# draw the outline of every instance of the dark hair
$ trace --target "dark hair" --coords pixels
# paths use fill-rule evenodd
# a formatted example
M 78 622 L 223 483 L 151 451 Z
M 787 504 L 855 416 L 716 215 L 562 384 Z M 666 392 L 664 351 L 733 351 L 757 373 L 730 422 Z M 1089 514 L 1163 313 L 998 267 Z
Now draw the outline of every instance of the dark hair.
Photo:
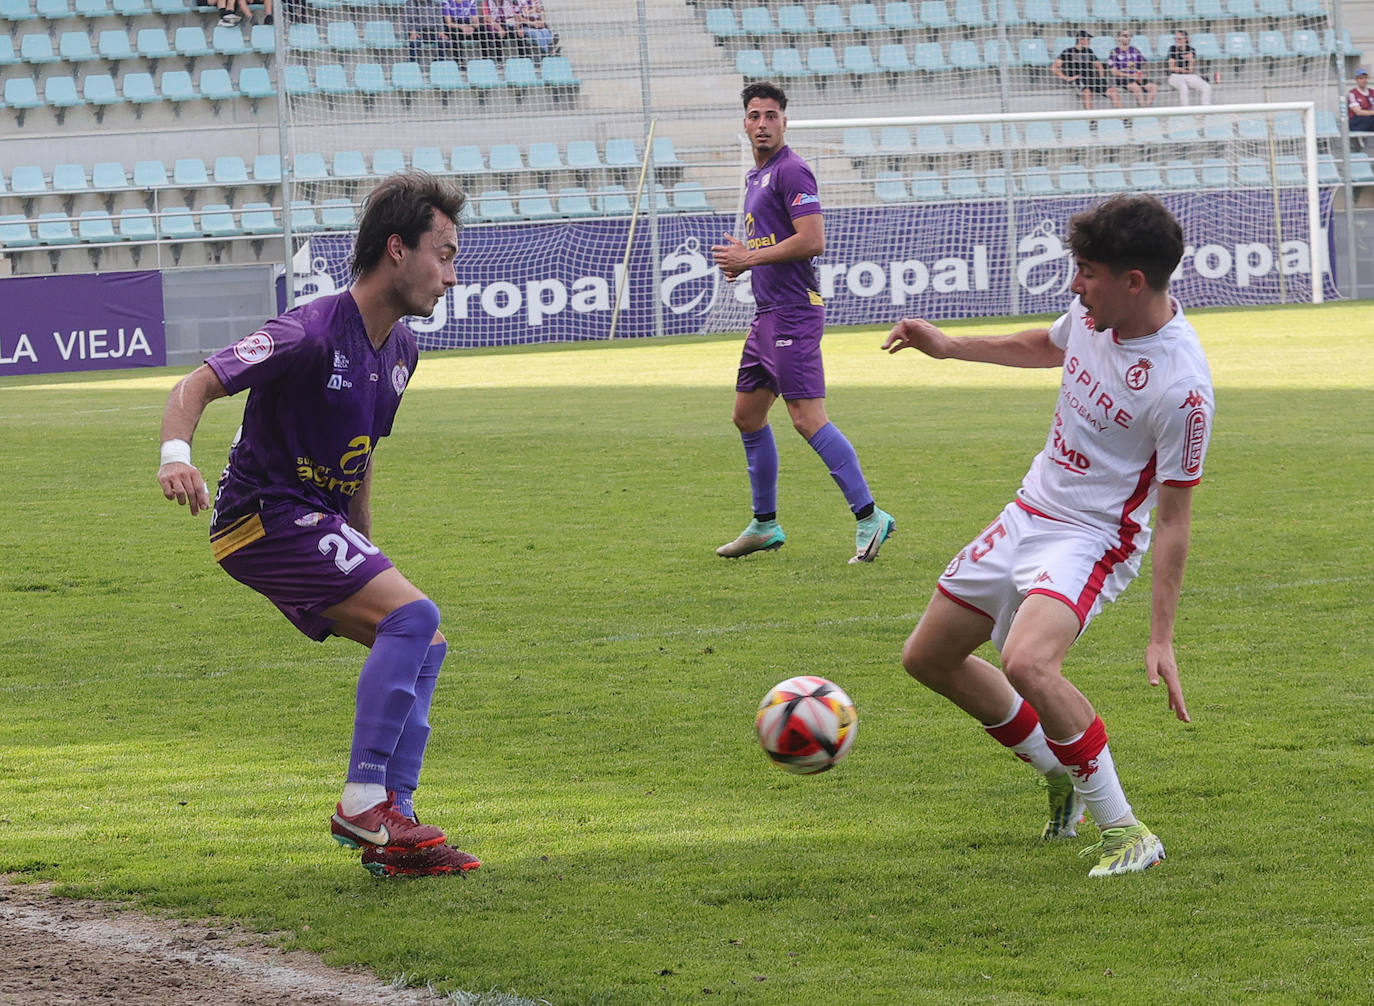
M 785 110 L 787 106 L 787 96 L 781 87 L 773 83 L 764 81 L 758 81 L 745 86 L 740 94 L 746 111 L 750 102 L 755 99 L 771 99 L 778 103 L 780 110 Z
M 1182 258 L 1184 247 L 1182 228 L 1171 212 L 1154 196 L 1121 194 L 1112 197 L 1070 218 L 1068 244 L 1075 257 L 1086 261 L 1103 263 L 1117 273 L 1134 269 L 1141 271 L 1152 290 L 1166 290 L 1170 277 Z
M 380 182 L 365 198 L 350 270 L 355 280 L 375 267 L 382 261 L 387 242 L 392 234 L 399 235 L 407 248 L 416 248 L 422 235 L 431 228 L 435 211 L 442 213 L 457 225 L 466 201 L 465 193 L 456 184 L 421 171 L 393 174 Z

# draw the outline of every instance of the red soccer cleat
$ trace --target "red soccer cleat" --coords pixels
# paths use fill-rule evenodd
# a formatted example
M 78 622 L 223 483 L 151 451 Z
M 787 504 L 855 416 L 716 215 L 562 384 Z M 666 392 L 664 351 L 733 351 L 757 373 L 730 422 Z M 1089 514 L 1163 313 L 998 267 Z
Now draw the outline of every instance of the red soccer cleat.
M 445 833 L 437 827 L 419 824 L 398 812 L 388 799 L 356 815 L 345 816 L 340 804 L 331 818 L 330 825 L 331 834 L 338 843 L 351 848 L 382 849 L 399 852 L 418 850 L 442 844 L 446 839 Z
M 439 876 L 476 870 L 481 864 L 477 858 L 446 844 L 440 844 L 412 850 L 369 848 L 362 854 L 362 866 L 376 876 L 383 878 L 401 875 L 406 876 Z

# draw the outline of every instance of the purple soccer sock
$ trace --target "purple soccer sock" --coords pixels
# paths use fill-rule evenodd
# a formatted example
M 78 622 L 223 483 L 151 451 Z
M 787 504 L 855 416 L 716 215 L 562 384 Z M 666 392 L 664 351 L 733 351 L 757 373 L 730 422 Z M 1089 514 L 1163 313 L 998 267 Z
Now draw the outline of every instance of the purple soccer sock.
M 844 434 L 832 423 L 827 423 L 807 441 L 827 466 L 832 477 L 841 490 L 852 511 L 856 512 L 875 502 L 865 478 L 856 452 Z
M 397 608 L 379 622 L 374 643 L 362 669 L 358 683 L 352 747 L 347 777 L 348 782 L 385 784 L 388 765 L 416 699 L 417 678 L 440 619 L 439 609 L 428 599 L 420 599 Z
M 777 483 L 779 468 L 779 458 L 771 426 L 766 424 L 759 431 L 741 433 L 746 456 L 747 467 L 752 493 L 753 513 L 758 514 L 775 514 L 777 507 Z
M 446 642 L 432 644 L 427 651 L 415 685 L 415 700 L 387 768 L 386 788 L 395 793 L 395 807 L 408 817 L 413 817 L 413 793 L 417 789 L 426 746 L 430 731 L 428 715 L 439 672 L 447 650 Z

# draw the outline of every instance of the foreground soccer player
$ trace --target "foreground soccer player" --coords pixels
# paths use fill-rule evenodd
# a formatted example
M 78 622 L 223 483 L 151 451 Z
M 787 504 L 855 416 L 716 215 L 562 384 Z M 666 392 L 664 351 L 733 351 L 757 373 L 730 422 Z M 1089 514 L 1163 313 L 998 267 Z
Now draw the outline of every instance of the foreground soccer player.
M 1101 718 L 1060 670 L 1068 649 L 1090 621 L 1134 579 L 1150 540 L 1149 515 L 1158 503 L 1150 633 L 1144 657 L 1149 684 L 1166 683 L 1169 709 L 1188 722 L 1173 646 L 1174 623 L 1189 544 L 1192 493 L 1201 478 L 1215 408 L 1210 372 L 1197 335 L 1167 289 L 1184 248 L 1181 227 L 1164 206 L 1149 196 L 1116 196 L 1072 218 L 1068 242 L 1077 264 L 1069 310 L 1048 329 L 1033 329 L 1002 337 L 951 339 L 924 319 L 903 319 L 882 346 L 891 353 L 913 346 L 930 356 L 1026 367 L 1063 367 L 1062 383 L 1049 435 L 1011 504 L 951 561 L 901 655 L 909 674 L 981 721 L 990 735 L 1049 778 L 1050 816 L 1043 838 L 1073 838 L 1085 804 L 1102 833 L 1102 841 L 1083 852 L 1100 857 L 1090 877 L 1144 870 L 1165 858 L 1162 842 L 1134 816 L 1119 780 Z M 990 639 L 1001 653 L 1002 671 L 972 653 Z
M 417 343 L 401 317 L 431 315 L 439 299 L 456 283 L 457 222 L 466 197 L 451 184 L 417 173 L 391 176 L 368 195 L 352 260 L 352 288 L 296 308 L 213 356 L 173 387 L 164 413 L 159 481 L 165 496 L 197 513 L 210 507 L 207 485 L 191 462 L 190 439 L 209 402 L 248 389 L 243 421 L 218 486 L 209 526 L 213 556 L 229 575 L 269 598 L 297 628 L 317 642 L 336 634 L 370 647 L 358 684 L 352 749 L 343 795 L 330 822 L 332 835 L 343 845 L 363 849 L 363 865 L 376 874 L 436 875 L 479 867 L 479 860 L 448 845 L 443 830 L 416 822 L 412 804 L 429 732 L 428 713 L 446 647 L 437 606 L 405 578 L 369 538 L 373 450 L 388 433 L 418 359 Z
M 745 180 L 745 243 L 729 234 L 712 250 L 715 263 L 730 282 L 749 270 L 757 311 L 745 343 L 737 378 L 733 420 L 742 435 L 752 493 L 754 518 L 737 539 L 718 548 L 717 554 L 732 558 L 783 546 L 786 537 L 777 520 L 778 453 L 767 415 L 779 395 L 785 400 L 794 427 L 825 462 L 857 520 L 856 552 L 849 562 L 872 562 L 896 525 L 892 516 L 877 508 L 852 444 L 826 416 L 825 385 L 820 346 L 824 324 L 824 309 L 812 260 L 824 251 L 824 229 L 816 181 L 810 167 L 784 143 L 787 97 L 775 84 L 759 82 L 744 87 L 745 129 L 757 164 Z

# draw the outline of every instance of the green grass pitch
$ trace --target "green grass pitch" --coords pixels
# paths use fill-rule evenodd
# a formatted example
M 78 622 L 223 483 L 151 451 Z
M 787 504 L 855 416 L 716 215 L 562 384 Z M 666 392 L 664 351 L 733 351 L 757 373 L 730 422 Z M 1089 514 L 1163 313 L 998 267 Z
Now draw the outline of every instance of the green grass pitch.
M 1073 648 L 1066 670 L 1101 710 L 1129 797 L 1166 844 L 1169 860 L 1147 874 L 1090 882 L 1076 844 L 1040 846 L 1045 803 L 1033 776 L 955 709 L 904 677 L 897 654 L 946 562 L 1009 498 L 1047 430 L 1057 375 L 881 354 L 876 330 L 828 334 L 829 413 L 855 444 L 880 504 L 898 517 L 898 531 L 873 566 L 851 566 L 852 520 L 821 464 L 777 411 L 785 549 L 732 562 L 712 554 L 749 519 L 743 456 L 729 417 L 739 338 L 700 338 L 427 355 L 376 461 L 373 538 L 441 607 L 450 644 L 419 808 L 485 862 L 470 878 L 377 882 L 329 840 L 325 823 L 342 781 L 361 648 L 340 639 L 314 645 L 212 564 L 201 519 L 162 500 L 154 478 L 160 411 L 179 370 L 0 380 L 0 870 L 74 894 L 126 899 L 146 909 L 238 920 L 325 956 L 445 989 L 498 990 L 563 1006 L 705 1003 L 1365 1003 L 1374 999 L 1369 796 L 1374 754 L 1374 665 L 1365 639 L 1374 569 L 1370 478 L 1374 313 L 1359 303 L 1300 308 L 1193 312 L 1213 368 L 1219 404 L 1176 637 L 1192 725 L 1178 724 L 1144 678 L 1149 572 Z M 833 677 L 855 698 L 861 719 L 854 752 L 835 772 L 799 779 L 770 766 L 752 738 L 753 708 L 769 685 L 803 671 Z M 212 404 L 195 440 L 195 459 L 213 480 L 242 408 L 237 399 Z M 1008 331 L 1004 321 L 950 326 L 964 333 Z

